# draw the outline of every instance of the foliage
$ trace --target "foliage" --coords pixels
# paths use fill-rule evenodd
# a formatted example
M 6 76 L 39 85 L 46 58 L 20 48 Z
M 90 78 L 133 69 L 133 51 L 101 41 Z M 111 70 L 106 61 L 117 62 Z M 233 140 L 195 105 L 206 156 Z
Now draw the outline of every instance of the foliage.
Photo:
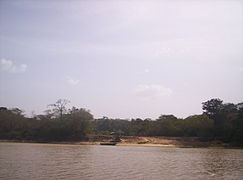
M 243 140 L 243 103 L 236 104 L 230 103 L 223 103 L 223 101 L 219 99 L 212 99 L 202 103 L 203 114 L 199 115 L 193 115 L 183 119 L 178 118 L 173 115 L 162 115 L 156 120 L 138 118 L 129 120 L 123 119 L 112 119 L 105 117 L 94 120 L 93 115 L 86 109 L 74 107 L 68 110 L 67 110 L 66 106 L 69 101 L 65 100 L 58 100 L 46 114 L 42 115 L 38 115 L 32 118 L 28 118 L 24 116 L 22 111 L 17 108 L 13 109 L 9 109 L 5 107 L 0 107 L 0 139 L 22 139 L 42 141 L 50 141 L 81 140 L 87 137 L 87 134 L 109 134 L 113 132 L 118 132 L 121 134 L 131 136 L 174 136 L 197 137 L 204 141 L 214 139 L 238 144 L 242 144 Z
M 33 118 L 27 118 L 22 115 L 22 111 L 15 109 L 0 108 L 0 139 L 22 139 L 42 141 L 54 141 L 75 140 L 79 140 L 83 139 L 90 130 L 90 123 L 93 119 L 92 114 L 88 110 L 82 109 L 78 109 L 74 107 L 66 113 L 62 114 L 62 118 L 58 116 L 59 117 L 53 117 L 48 115 L 40 115 Z

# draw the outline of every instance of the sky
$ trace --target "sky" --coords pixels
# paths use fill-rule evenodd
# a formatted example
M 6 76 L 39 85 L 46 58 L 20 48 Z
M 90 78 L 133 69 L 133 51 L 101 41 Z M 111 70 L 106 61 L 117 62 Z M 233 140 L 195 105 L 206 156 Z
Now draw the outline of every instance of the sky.
M 112 118 L 157 118 L 162 114 L 173 114 L 178 117 L 183 118 L 190 115 L 202 113 L 202 103 L 213 98 L 219 98 L 227 102 L 238 103 L 243 101 L 243 1 L 239 0 L 146 0 L 96 0 L 27 1 L 21 0 L 0 0 L 0 106 L 11 108 L 17 107 L 24 110 L 26 115 L 43 113 L 48 104 L 53 104 L 59 99 L 67 99 L 71 102 L 68 107 L 74 106 L 89 109 L 95 118 L 106 116 Z

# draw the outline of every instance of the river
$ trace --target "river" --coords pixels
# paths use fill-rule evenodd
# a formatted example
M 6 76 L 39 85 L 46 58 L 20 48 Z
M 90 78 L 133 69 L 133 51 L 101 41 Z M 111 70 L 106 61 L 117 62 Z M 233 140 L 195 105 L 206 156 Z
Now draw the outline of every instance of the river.
M 242 165 L 243 163 L 243 149 L 223 149 L 189 148 L 153 147 L 114 146 L 82 145 L 69 145 L 18 143 L 0 143 L 0 179 L 16 179 L 27 180 L 34 179 L 38 180 L 51 179 L 66 179 L 70 180 L 74 179 L 87 180 L 158 180 L 171 180 L 176 179 L 180 180 L 201 179 L 219 179 L 232 180 L 243 179 Z

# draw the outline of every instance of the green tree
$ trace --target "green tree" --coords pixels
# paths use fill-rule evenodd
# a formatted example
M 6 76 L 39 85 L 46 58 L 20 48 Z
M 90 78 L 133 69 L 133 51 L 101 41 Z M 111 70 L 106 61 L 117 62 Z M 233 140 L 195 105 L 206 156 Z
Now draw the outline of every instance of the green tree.
M 209 118 L 206 114 L 201 114 L 203 115 L 196 115 L 190 116 L 183 120 L 183 127 L 184 135 L 187 136 L 191 136 L 200 137 L 205 140 L 207 140 L 211 138 L 212 136 L 213 124 L 213 120 Z
M 78 109 L 78 108 L 73 107 L 73 108 L 69 110 L 69 113 L 66 118 L 67 118 L 67 123 L 71 133 L 71 137 L 75 139 L 80 139 L 86 136 L 86 134 L 90 132 L 91 119 L 92 120 L 93 120 L 93 116 L 90 112 L 90 111 L 83 108 Z
M 165 115 L 161 114 L 163 115 L 159 116 L 158 120 L 177 120 L 177 117 L 173 116 L 175 115 L 169 114 L 170 115 Z
M 208 101 L 201 103 L 203 104 L 202 109 L 203 109 L 205 114 L 211 119 L 213 119 L 214 123 L 214 136 L 218 136 L 222 135 L 223 117 L 222 119 L 223 102 L 222 100 L 218 99 L 212 99 Z

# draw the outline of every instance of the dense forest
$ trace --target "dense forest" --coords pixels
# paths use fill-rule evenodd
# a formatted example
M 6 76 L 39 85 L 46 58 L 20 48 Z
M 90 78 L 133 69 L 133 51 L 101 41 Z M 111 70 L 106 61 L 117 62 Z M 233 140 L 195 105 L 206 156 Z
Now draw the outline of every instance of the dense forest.
M 140 119 L 140 118 L 128 120 L 118 119 L 112 119 L 105 117 L 95 120 L 89 110 L 73 107 L 67 110 L 66 106 L 69 102 L 68 100 L 60 99 L 54 104 L 48 105 L 49 109 L 45 111 L 45 115 L 36 115 L 30 118 L 25 116 L 21 110 L 17 108 L 9 109 L 5 107 L 0 107 L 0 139 L 15 140 L 30 140 L 43 142 L 56 141 L 70 141 L 87 140 L 90 134 L 96 135 L 105 134 L 109 134 L 112 132 L 118 132 L 121 134 L 128 136 L 165 136 L 188 137 L 197 137 L 202 141 L 218 140 L 232 143 L 242 145 L 243 139 L 243 103 L 236 104 L 230 103 L 223 103 L 223 101 L 219 99 L 212 99 L 202 103 L 202 107 L 203 113 L 199 115 L 193 115 L 184 119 L 178 118 L 173 115 L 162 115 L 155 120 L 149 119 Z

